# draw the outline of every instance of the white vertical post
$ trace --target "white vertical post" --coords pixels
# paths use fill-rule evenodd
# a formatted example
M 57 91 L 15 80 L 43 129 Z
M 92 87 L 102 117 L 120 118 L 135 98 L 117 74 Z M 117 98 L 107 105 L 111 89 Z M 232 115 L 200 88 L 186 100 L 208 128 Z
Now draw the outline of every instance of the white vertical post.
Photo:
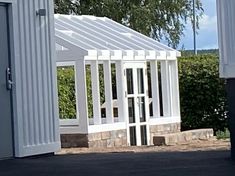
M 153 113 L 153 117 L 160 117 L 160 109 L 159 92 L 159 88 L 158 71 L 158 62 L 156 61 L 150 61 L 151 75 L 152 91 L 152 97 Z
M 180 114 L 180 105 L 179 94 L 179 90 L 178 73 L 177 60 L 173 60 L 175 61 L 169 61 L 171 73 L 169 76 L 171 77 L 170 81 L 171 81 L 171 94 L 172 104 L 171 102 L 172 106 L 172 116 L 179 116 Z
M 161 75 L 162 91 L 163 108 L 163 113 L 164 117 L 168 117 L 171 116 L 171 110 L 170 97 L 170 93 L 169 76 L 169 72 L 168 61 L 161 61 Z
M 112 123 L 114 122 L 113 113 L 112 95 L 112 86 L 111 69 L 111 65 L 110 61 L 104 61 L 104 78 L 105 94 L 106 110 L 106 115 L 107 123 Z
M 98 61 L 91 61 L 91 71 L 92 87 L 92 91 L 93 107 L 93 113 L 94 125 L 98 125 L 102 123 L 101 118 L 100 100 L 100 96 L 99 81 L 99 74 Z
M 117 92 L 118 108 L 118 117 L 120 122 L 125 122 L 126 118 L 125 103 L 126 99 L 125 101 L 125 92 L 124 73 L 123 62 L 121 61 L 116 61 L 116 76 L 117 88 Z
M 88 132 L 88 124 L 89 126 L 88 117 L 87 99 L 86 84 L 86 73 L 85 64 L 84 60 L 76 60 L 75 65 L 75 76 L 76 82 L 75 80 L 76 86 L 76 102 L 77 116 L 79 116 L 79 127 L 81 128 L 81 132 L 86 133 Z

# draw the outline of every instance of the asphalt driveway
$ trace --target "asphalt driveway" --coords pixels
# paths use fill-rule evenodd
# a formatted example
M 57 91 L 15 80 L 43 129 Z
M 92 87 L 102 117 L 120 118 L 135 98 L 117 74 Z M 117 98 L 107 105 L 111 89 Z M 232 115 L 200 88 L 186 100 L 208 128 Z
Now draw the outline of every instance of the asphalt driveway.
M 94 176 L 145 176 L 235 176 L 235 164 L 229 160 L 229 151 L 198 151 L 196 152 L 165 152 L 161 153 L 157 152 L 139 153 L 111 153 L 89 154 L 65 155 L 61 155 L 46 157 L 18 159 L 0 161 L 0 176 Z

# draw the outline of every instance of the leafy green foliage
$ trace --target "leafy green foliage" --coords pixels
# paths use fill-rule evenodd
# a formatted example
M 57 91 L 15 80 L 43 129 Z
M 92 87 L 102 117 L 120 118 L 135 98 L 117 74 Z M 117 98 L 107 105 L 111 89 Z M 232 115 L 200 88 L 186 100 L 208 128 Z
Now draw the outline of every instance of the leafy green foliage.
M 170 46 L 176 48 L 179 43 L 181 37 L 186 23 L 193 20 L 193 6 L 192 0 L 133 0 L 129 1 L 125 0 L 55 0 L 55 13 L 68 14 L 89 15 L 102 16 L 106 16 L 135 30 L 153 38 L 157 40 L 163 40 L 167 41 Z M 195 0 L 196 4 L 197 29 L 198 27 L 199 29 L 198 22 L 203 12 L 202 4 L 200 0 Z
M 217 131 L 216 134 L 217 139 L 226 139 L 230 138 L 230 133 L 228 129 L 225 129 L 225 131 Z
M 74 71 L 73 67 L 58 67 L 57 70 L 57 76 L 58 88 L 59 106 L 59 110 L 60 118 L 63 119 L 71 119 L 76 118 L 76 107 L 75 88 L 75 82 Z
M 225 89 L 225 80 L 219 78 L 219 61 L 218 57 L 210 55 L 203 55 L 195 57 L 179 58 L 179 76 L 180 94 L 182 125 L 182 129 L 185 130 L 199 128 L 205 128 L 212 127 L 216 131 L 220 130 L 224 131 L 227 126 L 227 117 L 226 113 L 227 107 Z
M 209 55 L 219 56 L 219 50 L 217 49 L 206 49 L 204 50 L 197 50 L 198 55 L 206 55 L 211 54 Z M 193 56 L 194 54 L 194 50 L 181 50 L 181 55 L 185 57 Z

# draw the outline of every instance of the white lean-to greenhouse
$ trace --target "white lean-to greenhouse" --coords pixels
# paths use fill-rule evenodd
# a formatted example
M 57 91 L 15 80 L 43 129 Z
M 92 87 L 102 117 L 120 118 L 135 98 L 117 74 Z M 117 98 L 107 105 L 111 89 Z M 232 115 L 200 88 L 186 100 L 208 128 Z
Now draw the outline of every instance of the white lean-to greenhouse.
M 180 131 L 180 124 L 181 120 L 180 113 L 177 60 L 181 53 L 137 32 L 105 17 L 63 15 L 55 15 L 55 32 L 57 63 L 57 67 L 64 69 L 69 67 L 74 69 L 76 105 L 76 117 L 69 119 L 60 119 L 60 129 L 62 146 L 67 147 L 83 146 L 84 147 L 105 147 L 135 145 L 151 145 L 153 136 L 166 133 L 172 133 Z

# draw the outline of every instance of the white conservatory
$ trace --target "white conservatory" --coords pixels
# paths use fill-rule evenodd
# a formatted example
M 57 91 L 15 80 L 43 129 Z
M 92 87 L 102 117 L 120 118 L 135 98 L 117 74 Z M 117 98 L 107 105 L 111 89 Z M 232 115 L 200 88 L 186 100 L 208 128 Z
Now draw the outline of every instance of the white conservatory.
M 137 32 L 112 20 L 105 17 L 63 15 L 55 15 L 55 33 L 57 60 L 57 67 L 65 68 L 69 66 L 74 69 L 76 105 L 76 117 L 69 119 L 60 119 L 60 125 L 61 139 L 62 147 L 109 147 L 135 145 L 153 145 L 152 139 L 154 135 L 169 133 L 179 132 L 181 119 L 180 114 L 178 75 L 177 57 L 181 55 L 179 52 Z M 90 75 L 90 83 L 88 83 L 87 75 Z M 101 88 L 104 94 L 101 97 Z

